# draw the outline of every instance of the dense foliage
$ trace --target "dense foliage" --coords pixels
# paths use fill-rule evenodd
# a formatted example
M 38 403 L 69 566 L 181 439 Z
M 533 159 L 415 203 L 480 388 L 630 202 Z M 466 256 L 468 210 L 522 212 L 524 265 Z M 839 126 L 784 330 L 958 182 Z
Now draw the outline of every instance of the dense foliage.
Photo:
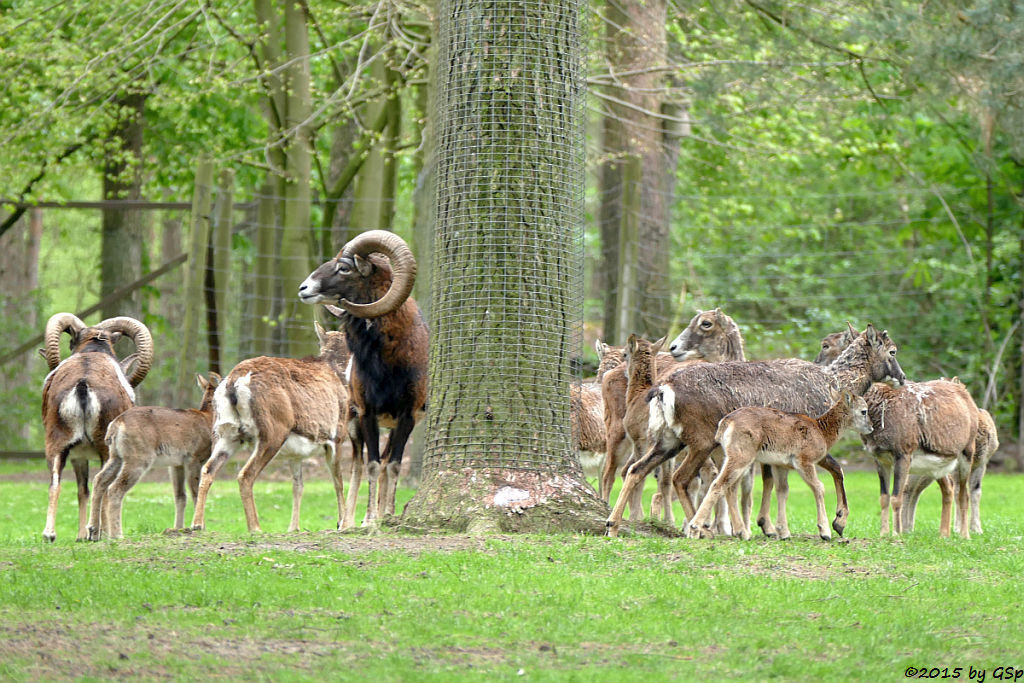
M 1024 152 L 1020 139 L 1024 16 L 1013 1 L 907 3 L 899 0 L 805 4 L 777 1 L 679 2 L 667 2 L 668 47 L 664 62 L 648 66 L 663 73 L 664 102 L 681 106 L 689 123 L 672 157 L 669 291 L 687 295 L 662 326 L 673 335 L 695 307 L 723 306 L 743 327 L 750 357 L 814 355 L 818 338 L 850 322 L 885 326 L 900 345 L 904 368 L 913 379 L 957 374 L 998 417 L 1005 443 L 1016 436 L 1020 383 Z M 0 197 L 9 201 L 97 199 L 103 159 L 120 151 L 110 144 L 125 93 L 145 92 L 144 197 L 188 201 L 196 158 L 202 153 L 235 170 L 239 198 L 257 196 L 288 130 L 272 127 L 273 78 L 261 46 L 275 22 L 259 23 L 257 8 L 271 6 L 279 19 L 283 11 L 277 3 L 47 3 L 0 1 L 0 66 L 6 76 L 0 102 Z M 310 46 L 313 245 L 330 244 L 322 204 L 354 157 L 383 144 L 398 162 L 390 200 L 395 229 L 408 235 L 434 198 L 415 190 L 424 186 L 426 79 L 432 3 L 391 0 L 384 2 L 301 2 Z M 47 211 L 38 311 L 75 310 L 96 300 L 99 242 L 97 213 Z M 615 70 L 605 59 L 605 4 L 596 1 L 591 8 L 591 80 L 596 92 Z M 588 274 L 587 326 L 593 336 L 601 333 L 601 304 L 613 286 Z M 386 95 L 401 101 L 399 134 L 383 132 L 368 105 Z M 605 194 L 589 189 L 588 264 L 599 270 L 600 238 L 596 222 Z M 606 100 L 594 97 L 588 141 L 591 168 L 601 162 L 600 119 L 610 113 Z M 255 240 L 240 230 L 234 246 L 241 261 L 252 264 Z M 151 221 L 149 262 L 155 262 L 163 224 Z M 151 323 L 174 330 L 161 308 L 150 304 Z M 13 394 L 20 406 L 37 394 L 37 381 Z M 162 294 L 159 280 L 149 291 L 150 303 Z M 3 432 L 0 447 L 20 446 Z M 10 349 L 25 337 L 2 342 Z

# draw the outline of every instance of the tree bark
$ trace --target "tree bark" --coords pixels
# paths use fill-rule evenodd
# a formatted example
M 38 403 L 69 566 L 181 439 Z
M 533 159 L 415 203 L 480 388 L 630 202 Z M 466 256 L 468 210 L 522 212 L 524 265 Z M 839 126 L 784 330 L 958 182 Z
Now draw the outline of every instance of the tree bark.
M 118 107 L 117 121 L 108 139 L 108 149 L 103 169 L 103 199 L 141 199 L 143 132 L 145 93 L 129 93 L 115 102 Z M 138 279 L 142 273 L 142 245 L 145 222 L 143 211 L 114 208 L 106 208 L 102 212 L 101 280 L 101 299 L 117 289 Z M 140 319 L 142 315 L 142 294 L 138 291 L 105 307 L 101 312 L 103 318 L 125 315 Z
M 43 228 L 42 209 L 34 208 L 25 212 L 9 231 L 0 236 L 0 313 L 7 324 L 8 338 L 7 349 L 12 349 L 27 333 L 38 329 L 39 300 L 37 296 L 38 280 L 38 264 Z M 0 394 L 10 399 L 0 417 L 0 444 L 9 449 L 30 447 L 31 434 L 30 423 L 38 418 L 35 397 L 38 391 L 36 382 L 38 357 L 32 349 L 20 359 L 11 361 L 0 367 Z
M 669 233 L 671 205 L 664 190 L 668 170 L 664 153 L 661 110 L 665 83 L 662 71 L 650 67 L 665 65 L 667 57 L 666 10 L 664 0 L 650 0 L 642 3 L 609 2 L 606 9 L 607 69 L 612 78 L 606 89 L 605 115 L 603 129 L 603 163 L 600 173 L 600 223 L 601 227 L 604 289 L 609 294 L 604 311 L 604 339 L 621 344 L 629 333 L 636 332 L 655 338 L 666 334 L 670 319 L 669 263 L 670 245 Z M 620 329 L 622 314 L 616 302 L 627 301 L 635 308 L 637 329 Z M 636 222 L 635 245 L 620 245 L 620 227 L 624 220 Z M 624 171 L 626 157 L 639 157 L 641 165 L 640 181 L 632 182 Z M 618 292 L 630 284 L 617 281 L 622 272 L 636 273 L 635 292 Z M 636 216 L 623 216 L 627 200 L 632 197 L 639 208 Z M 624 254 L 636 254 L 634 263 L 621 263 Z
M 440 3 L 438 112 L 437 216 L 434 248 L 430 385 L 424 481 L 402 517 L 407 526 L 479 531 L 602 530 L 607 509 L 585 480 L 572 448 L 569 403 L 572 359 L 580 354 L 582 310 L 582 126 L 581 1 L 444 0 Z

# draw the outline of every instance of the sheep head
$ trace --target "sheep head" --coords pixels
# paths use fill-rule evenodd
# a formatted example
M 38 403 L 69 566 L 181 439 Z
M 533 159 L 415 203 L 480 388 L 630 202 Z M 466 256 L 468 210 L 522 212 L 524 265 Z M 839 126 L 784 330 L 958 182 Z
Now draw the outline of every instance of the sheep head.
M 114 345 L 123 334 L 133 339 L 137 351 L 119 363 L 126 369 L 135 363 L 135 368 L 128 380 L 132 387 L 137 386 L 147 375 L 152 365 L 153 357 L 153 343 L 151 334 L 144 324 L 130 317 L 123 316 L 107 319 L 92 327 L 87 326 L 72 313 L 56 313 L 48 320 L 44 334 L 44 349 L 40 349 L 40 353 L 45 359 L 51 371 L 60 364 L 60 336 L 66 332 L 70 335 L 70 353 L 96 352 L 105 353 L 115 358 Z
M 373 230 L 361 234 L 346 244 L 336 257 L 320 266 L 300 285 L 298 294 L 301 301 L 311 304 L 323 302 L 335 303 L 351 315 L 360 318 L 377 318 L 397 310 L 408 298 L 414 285 L 416 273 L 416 261 L 407 244 L 395 234 L 384 230 Z

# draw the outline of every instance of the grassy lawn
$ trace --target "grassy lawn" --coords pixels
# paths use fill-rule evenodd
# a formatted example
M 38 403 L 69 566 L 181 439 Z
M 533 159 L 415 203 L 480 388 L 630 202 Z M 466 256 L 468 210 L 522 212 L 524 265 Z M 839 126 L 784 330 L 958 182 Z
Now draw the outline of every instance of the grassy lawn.
M 788 542 L 544 536 L 486 538 L 333 532 L 333 491 L 329 481 L 307 481 L 302 533 L 288 534 L 290 482 L 259 482 L 255 494 L 265 535 L 247 535 L 235 482 L 219 480 L 212 489 L 206 533 L 165 536 L 173 516 L 169 483 L 142 483 L 125 498 L 125 542 L 75 543 L 76 506 L 73 477 L 62 493 L 56 544 L 42 544 L 47 484 L 18 476 L 29 465 L 0 464 L 0 680 L 119 677 L 434 680 L 457 678 L 608 680 L 743 678 L 901 680 L 907 667 L 974 670 L 1024 665 L 1020 592 L 1024 563 L 1021 547 L 1024 477 L 987 476 L 982 507 L 986 533 L 969 541 L 938 538 L 938 489 L 922 496 L 916 532 L 901 539 L 879 539 L 875 474 L 855 472 L 847 477 L 852 509 L 846 540 L 826 544 L 816 539 L 811 493 L 795 476 L 791 481 L 790 520 L 795 539 Z

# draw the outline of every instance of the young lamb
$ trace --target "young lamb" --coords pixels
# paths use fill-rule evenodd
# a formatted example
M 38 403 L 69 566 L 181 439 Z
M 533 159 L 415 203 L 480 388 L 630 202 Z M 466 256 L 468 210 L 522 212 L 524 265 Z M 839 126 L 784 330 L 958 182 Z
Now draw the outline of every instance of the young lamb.
M 205 505 L 209 489 L 222 465 L 236 452 L 245 449 L 250 455 L 237 477 L 248 529 L 251 533 L 261 531 L 253 494 L 253 483 L 271 460 L 279 456 L 289 461 L 293 480 L 293 504 L 289 532 L 300 528 L 300 509 L 303 486 L 301 463 L 303 459 L 323 453 L 330 469 L 335 488 L 339 516 L 338 529 L 342 525 L 344 508 L 343 483 L 337 446 L 345 436 L 348 411 L 348 393 L 342 381 L 347 357 L 346 337 L 340 332 L 327 332 L 316 323 L 320 349 L 319 356 L 301 359 L 270 357 L 258 357 L 241 361 L 218 386 L 214 396 L 215 415 L 213 453 L 202 469 L 192 526 L 196 531 L 205 528 Z
M 88 535 L 89 540 L 100 540 L 101 532 L 114 539 L 122 538 L 122 510 L 124 495 L 154 466 L 167 466 L 170 472 L 175 503 L 174 529 L 182 529 L 186 504 L 185 484 L 186 480 L 194 502 L 197 494 L 201 467 L 210 458 L 213 420 L 213 401 L 214 391 L 221 378 L 217 373 L 210 373 L 209 379 L 196 375 L 197 384 L 203 393 L 199 408 L 185 410 L 147 406 L 133 407 L 122 413 L 110 423 L 105 440 L 109 451 L 109 458 L 94 480 L 94 491 Z M 108 527 L 101 529 L 100 518 L 104 509 Z
M 731 412 L 720 421 L 715 437 L 717 443 L 721 445 L 725 458 L 722 469 L 688 527 L 689 536 L 710 538 L 712 534 L 709 521 L 711 510 L 726 489 L 732 487 L 755 462 L 775 466 L 795 469 L 813 491 L 817 509 L 817 525 L 821 539 L 830 540 L 831 534 L 824 503 L 824 488 L 816 473 L 815 466 L 822 460 L 844 430 L 850 426 L 862 434 L 872 431 L 865 399 L 845 390 L 840 394 L 833 393 L 834 405 L 819 418 L 765 407 L 744 407 Z M 778 500 L 779 538 L 788 538 L 789 532 L 785 512 L 786 498 L 780 493 Z M 729 499 L 730 515 L 738 520 L 739 512 L 734 499 Z M 749 529 L 742 528 L 740 534 L 745 540 L 750 538 Z
M 969 479 L 975 453 L 980 411 L 961 382 L 940 379 L 926 382 L 912 382 L 898 389 L 882 384 L 873 385 L 865 395 L 874 431 L 863 437 L 865 447 L 875 459 L 880 481 L 881 535 L 887 535 L 890 529 L 889 510 L 891 505 L 895 534 L 904 532 L 902 511 L 908 474 L 922 474 L 939 481 L 943 496 L 940 534 L 949 537 L 954 483 L 944 479 L 952 473 L 959 484 L 957 507 L 958 522 L 961 536 L 969 538 Z
M 970 528 L 972 533 L 982 533 L 980 506 L 982 491 L 982 480 L 992 455 L 999 447 L 997 428 L 991 415 L 987 410 L 978 409 L 978 428 L 975 443 L 975 454 L 969 477 L 971 511 L 970 516 Z M 935 480 L 929 476 L 921 474 L 912 474 L 908 477 L 902 514 L 904 531 L 913 531 L 917 501 L 923 491 Z M 959 515 L 955 521 L 954 530 L 959 533 Z

